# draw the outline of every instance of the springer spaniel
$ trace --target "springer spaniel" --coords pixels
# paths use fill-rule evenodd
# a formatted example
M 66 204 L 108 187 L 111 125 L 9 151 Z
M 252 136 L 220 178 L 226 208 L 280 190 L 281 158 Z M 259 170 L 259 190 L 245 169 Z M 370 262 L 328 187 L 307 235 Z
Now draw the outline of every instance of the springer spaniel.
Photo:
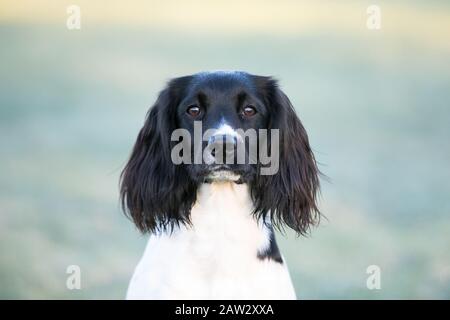
M 132 277 L 127 294 L 127 299 L 295 299 L 296 297 L 285 260 L 280 253 L 275 240 L 274 228 L 290 227 L 299 234 L 307 233 L 310 226 L 318 222 L 320 215 L 317 205 L 317 195 L 319 191 L 319 171 L 304 128 L 286 95 L 282 92 L 273 78 L 240 72 L 217 71 L 200 73 L 171 80 L 149 112 L 121 177 L 121 199 L 124 210 L 141 232 L 150 234 L 147 247 Z

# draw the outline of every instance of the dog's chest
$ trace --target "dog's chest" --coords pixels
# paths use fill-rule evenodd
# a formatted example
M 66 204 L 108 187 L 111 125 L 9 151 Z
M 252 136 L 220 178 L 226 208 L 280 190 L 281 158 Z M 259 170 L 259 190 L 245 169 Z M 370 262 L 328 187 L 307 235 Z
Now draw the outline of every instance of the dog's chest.
M 154 236 L 150 239 L 143 257 L 135 272 L 128 293 L 128 298 L 214 299 L 259 298 L 275 298 L 281 295 L 285 298 L 295 297 L 286 266 L 271 260 L 259 260 L 257 254 L 270 245 L 269 230 L 261 223 L 257 223 L 251 214 L 252 205 L 246 185 L 239 185 L 232 183 L 204 184 L 200 189 L 197 202 L 191 211 L 192 227 L 178 229 L 171 235 Z

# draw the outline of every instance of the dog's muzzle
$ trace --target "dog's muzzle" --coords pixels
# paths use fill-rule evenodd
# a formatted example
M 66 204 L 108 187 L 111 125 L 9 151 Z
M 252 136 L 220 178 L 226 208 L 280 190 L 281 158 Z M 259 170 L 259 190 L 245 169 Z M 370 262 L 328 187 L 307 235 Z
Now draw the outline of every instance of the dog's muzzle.
M 206 163 L 210 165 L 232 165 L 236 164 L 236 156 L 238 143 L 239 139 L 236 135 L 226 134 L 215 134 L 209 138 L 208 143 L 205 150 L 206 156 Z

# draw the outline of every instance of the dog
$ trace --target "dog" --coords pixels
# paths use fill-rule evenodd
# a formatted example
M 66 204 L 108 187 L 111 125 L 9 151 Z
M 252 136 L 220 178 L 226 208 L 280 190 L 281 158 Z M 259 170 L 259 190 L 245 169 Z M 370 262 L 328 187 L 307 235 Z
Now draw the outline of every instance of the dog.
M 285 260 L 277 246 L 274 229 L 283 230 L 285 226 L 304 236 L 321 219 L 317 201 L 320 185 L 318 167 L 305 130 L 291 103 L 274 78 L 254 75 L 239 71 L 215 71 L 199 73 L 170 80 L 148 113 L 120 180 L 120 193 L 123 210 L 141 232 L 151 234 L 146 249 L 134 272 L 127 291 L 126 299 L 297 299 Z M 199 154 L 217 160 L 216 154 L 227 155 L 241 144 L 248 145 L 248 139 L 238 130 L 271 131 L 279 133 L 265 137 L 257 136 L 257 147 L 246 149 L 243 162 L 231 164 L 211 161 L 191 161 Z M 260 153 L 251 157 L 249 150 L 263 150 L 262 141 L 270 149 L 269 156 L 277 154 L 273 172 L 262 174 L 264 167 Z M 178 157 L 187 160 L 179 164 L 173 155 L 175 147 L 185 147 Z M 180 141 L 172 133 L 178 131 L 192 135 Z M 195 128 L 213 132 L 205 138 L 195 132 Z M 189 154 L 195 142 L 199 151 Z M 230 158 L 236 160 L 235 151 Z

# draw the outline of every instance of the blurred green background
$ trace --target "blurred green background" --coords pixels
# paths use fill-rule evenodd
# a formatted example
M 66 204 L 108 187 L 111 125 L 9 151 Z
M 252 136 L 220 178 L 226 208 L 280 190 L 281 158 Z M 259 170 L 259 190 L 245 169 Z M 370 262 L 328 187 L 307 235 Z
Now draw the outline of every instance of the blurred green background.
M 289 265 L 299 299 L 373 299 L 450 298 L 450 104 L 450 3 L 446 1 L 309 1 L 9 1 L 2 0 L 0 7 L 0 298 L 123 298 L 134 267 L 143 252 L 146 240 L 120 212 L 118 200 L 118 179 L 147 111 L 168 78 L 205 70 L 234 69 L 278 77 L 307 129 L 321 169 L 331 179 L 323 182 L 321 208 L 327 219 L 306 238 L 279 235 L 278 240 Z M 81 267 L 81 290 L 67 290 L 66 285 L 66 267 L 73 264 Z M 368 30 L 366 8 L 371 4 L 380 5 L 382 30 Z M 68 30 L 66 7 L 72 3 L 81 7 L 81 30 Z M 381 290 L 368 290 L 366 268 L 373 263 L 381 268 Z

